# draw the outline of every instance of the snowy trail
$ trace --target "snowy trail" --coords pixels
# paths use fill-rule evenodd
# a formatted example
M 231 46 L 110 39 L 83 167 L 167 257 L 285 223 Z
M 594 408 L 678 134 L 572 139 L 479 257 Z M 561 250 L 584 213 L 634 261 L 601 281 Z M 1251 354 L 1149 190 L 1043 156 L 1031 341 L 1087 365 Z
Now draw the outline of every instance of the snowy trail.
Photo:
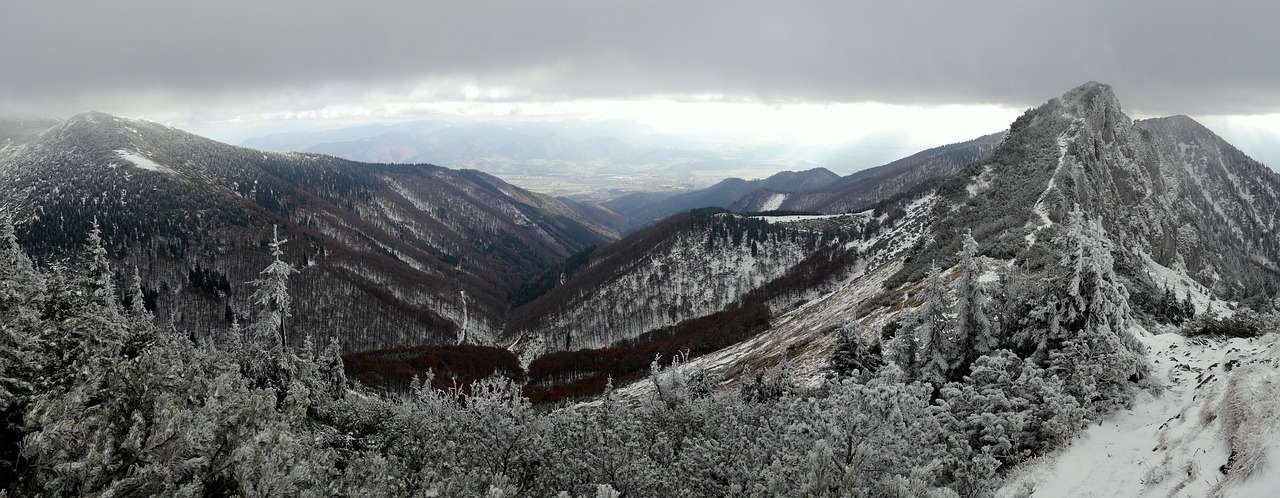
M 1069 497 L 1108 496 L 1272 496 L 1280 486 L 1280 472 L 1263 470 L 1251 479 L 1238 478 L 1239 473 L 1228 475 L 1228 463 L 1234 450 L 1239 455 L 1241 439 L 1231 439 L 1231 434 L 1240 427 L 1262 426 L 1266 429 L 1242 435 L 1249 443 L 1258 447 L 1264 463 L 1275 469 L 1280 463 L 1280 426 L 1274 423 L 1280 377 L 1276 372 L 1277 360 L 1273 357 L 1275 335 L 1251 339 L 1229 339 L 1187 338 L 1173 333 L 1143 337 L 1157 379 L 1165 383 L 1158 397 L 1143 391 L 1130 410 L 1125 410 L 1088 429 L 1060 453 L 1046 457 L 1012 473 L 998 496 Z M 1240 424 L 1238 392 L 1248 392 L 1247 399 L 1260 399 L 1243 410 L 1269 414 Z
M 1047 210 L 1044 205 L 1045 196 L 1056 187 L 1056 178 L 1064 167 L 1066 155 L 1070 141 L 1067 137 L 1067 133 L 1065 132 L 1057 138 L 1057 144 L 1059 148 L 1059 156 L 1057 162 L 1057 166 L 1050 177 L 1047 185 L 1038 198 L 1034 206 L 1033 211 L 1040 217 L 1040 225 L 1031 232 L 1026 235 L 1025 239 L 1029 247 L 1034 245 L 1037 239 L 1038 233 L 1045 228 L 1049 227 L 1052 223 Z

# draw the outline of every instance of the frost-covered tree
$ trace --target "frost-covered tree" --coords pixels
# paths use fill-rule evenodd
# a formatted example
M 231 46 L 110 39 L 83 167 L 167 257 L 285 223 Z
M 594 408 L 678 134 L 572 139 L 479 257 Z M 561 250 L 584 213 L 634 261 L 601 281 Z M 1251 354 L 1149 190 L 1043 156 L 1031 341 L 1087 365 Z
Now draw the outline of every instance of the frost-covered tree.
M 146 309 L 143 285 L 137 266 L 133 268 L 132 276 L 128 289 L 128 315 L 135 320 L 150 320 L 152 317 L 150 312 Z
M 940 392 L 938 417 L 948 443 L 948 456 L 942 461 L 945 478 L 953 488 L 965 495 L 980 495 L 989 491 L 990 476 L 1000 470 L 1042 453 L 1075 435 L 1084 424 L 1084 411 L 1073 397 L 1064 392 L 1060 381 L 1032 363 L 1021 359 L 1008 350 L 999 350 L 977 359 L 972 366 L 972 373 L 961 382 L 948 383 Z
M 1051 301 L 1053 311 L 1048 338 L 1049 350 L 1037 352 L 1042 357 L 1047 354 L 1049 371 L 1064 380 L 1066 390 L 1094 414 L 1106 413 L 1127 403 L 1132 394 L 1131 380 L 1143 379 L 1149 369 L 1142 346 L 1128 329 L 1133 319 L 1128 302 L 1128 292 L 1114 272 L 1111 243 L 1098 222 L 1086 218 L 1077 205 L 1068 215 L 1063 235 L 1053 241 L 1065 250 L 1058 271 L 1050 276 L 1050 287 L 1057 299 Z
M 13 285 L 17 285 L 23 281 L 30 280 L 36 276 L 32 262 L 19 245 L 16 236 L 14 221 L 8 210 L 0 210 L 0 279 L 13 279 Z
M 885 342 L 883 350 L 883 355 L 886 363 L 891 363 L 898 367 L 897 371 L 909 379 L 918 378 L 918 359 L 920 355 L 919 341 L 913 328 L 908 325 L 897 327 L 892 338 Z
M 951 323 L 946 311 L 950 308 L 946 289 L 939 269 L 935 263 L 931 267 L 924 283 L 923 302 L 914 314 L 915 330 L 919 343 L 919 350 L 916 369 L 919 380 L 931 383 L 936 387 L 942 386 L 946 381 L 954 353 L 954 345 L 950 337 Z
M 758 402 L 775 401 L 794 394 L 796 390 L 789 363 L 785 351 L 777 364 L 770 368 L 758 370 L 753 377 L 748 377 L 745 372 L 740 387 L 740 396 L 744 401 Z
M 318 359 L 318 372 L 325 388 L 327 393 L 336 398 L 342 398 L 346 393 L 347 378 L 345 372 L 343 360 L 341 356 L 341 349 L 336 338 L 331 338 L 328 344 Z
M 895 365 L 885 365 L 878 374 L 865 384 L 845 380 L 830 387 L 830 393 L 813 412 L 813 420 L 807 423 L 827 439 L 834 457 L 843 471 L 856 473 L 860 491 L 871 496 L 884 496 L 892 486 L 894 476 L 908 474 L 914 469 L 925 469 L 944 455 L 940 429 L 929 405 L 933 386 L 919 382 L 905 383 L 902 371 Z M 932 470 L 926 470 L 925 482 L 932 482 Z
M 660 363 L 661 355 L 657 356 L 651 364 L 649 378 L 653 385 L 656 399 L 668 409 L 674 410 L 688 403 L 692 399 L 688 383 L 689 377 L 686 367 L 687 355 L 678 354 L 673 359 L 670 365 L 664 368 Z
M 21 406 L 36 387 L 35 374 L 39 366 L 37 355 L 37 335 L 33 332 L 42 327 L 41 310 L 45 291 L 44 280 L 34 268 L 17 241 L 8 211 L 0 210 L 0 483 L 15 478 L 7 470 L 12 468 L 17 456 L 17 442 L 21 437 Z
M 962 241 L 962 248 L 959 254 L 959 275 L 955 281 L 954 330 L 956 357 L 951 369 L 953 379 L 957 379 L 968 373 L 969 365 L 979 357 L 995 351 L 999 346 L 999 339 L 995 325 L 989 314 L 991 297 L 980 279 L 986 270 L 977 254 L 978 246 L 970 231 L 966 231 Z
M 88 298 L 108 312 L 115 313 L 117 308 L 114 290 L 112 269 L 101 236 L 100 226 L 95 218 L 92 223 L 86 246 L 86 266 L 84 286 Z
M 277 349 L 284 350 L 288 344 L 285 325 L 285 320 L 291 316 L 289 295 L 287 285 L 288 277 L 299 271 L 280 259 L 284 252 L 280 248 L 286 241 L 280 239 L 277 228 L 273 226 L 273 237 L 268 246 L 274 261 L 259 273 L 263 276 L 248 283 L 256 288 L 249 298 L 258 308 L 256 317 L 252 325 L 258 336 L 265 339 Z

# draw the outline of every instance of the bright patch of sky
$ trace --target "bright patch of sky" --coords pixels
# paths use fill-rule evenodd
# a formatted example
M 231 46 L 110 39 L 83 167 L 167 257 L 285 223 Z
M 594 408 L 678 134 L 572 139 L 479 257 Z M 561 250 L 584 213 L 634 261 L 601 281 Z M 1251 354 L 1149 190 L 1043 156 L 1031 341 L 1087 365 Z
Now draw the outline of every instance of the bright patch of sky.
M 420 90 L 407 95 L 424 99 L 392 101 L 381 95 L 299 109 L 294 102 L 272 99 L 281 106 L 276 110 L 244 112 L 224 110 L 196 115 L 159 113 L 145 117 L 229 143 L 276 133 L 296 131 L 316 131 L 368 124 L 426 120 L 471 122 L 572 121 L 627 122 L 647 127 L 658 133 L 700 140 L 718 141 L 727 146 L 748 147 L 756 143 L 795 146 L 797 157 L 812 159 L 842 146 L 888 149 L 868 156 L 874 162 L 887 157 L 898 158 L 929 147 L 964 141 L 1007 128 L 1024 109 L 998 105 L 906 105 L 881 103 L 805 102 L 768 103 L 715 95 L 604 100 L 546 101 L 504 100 L 518 92 L 469 86 L 452 95 L 462 94 L 469 98 L 454 100 L 429 100 L 434 93 Z M 1275 169 L 1280 169 L 1280 114 L 1194 116 L 1197 120 L 1252 157 Z M 1137 114 L 1140 118 L 1157 117 Z
M 753 143 L 775 143 L 826 147 L 861 141 L 869 137 L 889 137 L 905 146 L 931 146 L 962 141 L 1006 128 L 1022 110 L 992 105 L 915 106 L 874 103 L 763 103 L 717 99 L 654 99 L 634 100 L 595 100 L 564 102 L 521 102 L 471 101 L 329 105 L 318 109 L 242 114 L 220 119 L 192 120 L 188 117 L 158 117 L 161 121 L 231 143 L 262 134 L 265 129 L 280 131 L 309 130 L 423 119 L 471 121 L 556 121 L 560 120 L 623 121 L 647 127 L 659 133 L 705 139 Z

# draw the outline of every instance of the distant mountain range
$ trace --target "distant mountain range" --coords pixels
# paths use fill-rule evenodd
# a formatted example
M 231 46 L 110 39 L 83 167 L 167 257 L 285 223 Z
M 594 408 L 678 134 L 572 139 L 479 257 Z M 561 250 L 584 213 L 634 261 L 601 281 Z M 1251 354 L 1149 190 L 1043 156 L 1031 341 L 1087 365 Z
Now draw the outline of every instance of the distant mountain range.
M 937 181 L 957 174 L 965 165 L 988 156 L 1005 133 L 1001 132 L 983 136 L 969 141 L 932 148 L 884 165 L 856 172 L 828 185 L 792 191 L 768 188 L 737 200 L 730 208 L 741 211 L 759 211 L 765 208 L 793 211 L 806 211 L 828 213 L 854 212 L 869 209 L 877 202 L 912 189 L 921 184 Z
M 456 123 L 423 121 L 389 125 L 375 125 L 328 131 L 279 134 L 244 141 L 243 146 L 274 151 L 295 151 L 319 153 L 370 163 L 430 163 L 455 168 L 472 168 L 515 181 L 529 188 L 582 200 L 603 200 L 636 191 L 673 191 L 707 185 L 724 177 L 783 169 L 782 152 L 764 146 L 735 151 L 701 142 L 657 134 L 645 128 L 621 122 L 579 124 L 550 122 L 496 123 Z
M 17 211 L 23 244 L 50 263 L 80 246 L 92 220 L 97 217 L 111 252 L 123 267 L 139 266 L 166 319 L 222 327 L 249 309 L 245 285 L 268 260 L 262 245 L 272 223 L 284 229 L 290 260 L 300 267 L 298 328 L 340 337 L 349 350 L 456 341 L 490 344 L 565 333 L 569 345 L 599 345 L 719 310 L 797 267 L 816 251 L 856 246 L 861 271 L 902 261 L 889 286 L 918 281 L 928 261 L 952 262 L 960 230 L 972 229 L 989 258 L 1036 261 L 1050 231 L 1075 204 L 1100 219 L 1120 248 L 1121 273 L 1150 292 L 1166 285 L 1151 278 L 1158 268 L 1186 275 L 1204 295 L 1233 300 L 1267 299 L 1280 287 L 1278 247 L 1266 242 L 1278 223 L 1278 176 L 1186 116 L 1134 122 L 1125 117 L 1109 87 L 1091 83 L 1028 112 L 1006 132 L 932 149 L 843 178 L 823 168 L 777 174 L 762 180 L 728 179 L 706 189 L 674 195 L 634 194 L 599 205 L 532 193 L 484 173 L 425 165 L 369 164 L 309 153 L 269 153 L 222 144 L 152 123 L 89 112 L 64 121 L 16 120 L 0 122 L 0 172 L 6 207 Z M 488 152 L 557 158 L 625 147 L 608 139 L 483 140 L 441 127 L 435 139 L 451 136 Z M 668 217 L 706 206 L 743 212 L 784 211 L 857 215 L 828 225 L 784 223 L 778 235 L 749 218 L 728 214 Z M 927 225 L 917 215 L 927 197 L 939 207 Z M 601 322 L 580 331 L 585 310 Z M 321 318 L 319 312 L 339 302 L 351 304 Z M 652 223 L 652 228 L 582 253 Z M 201 285 L 212 279 L 230 282 L 230 289 Z M 571 256 L 587 263 L 585 267 L 565 268 Z M 904 215 L 918 228 L 904 232 Z M 675 284 L 680 296 L 664 295 Z
M 631 228 L 643 226 L 676 213 L 699 207 L 722 207 L 738 212 L 786 211 L 831 214 L 849 213 L 871 209 L 878 202 L 917 188 L 923 184 L 934 184 L 959 172 L 966 164 L 987 157 L 1003 136 L 1003 132 L 980 137 L 969 141 L 932 148 L 882 166 L 867 169 L 842 177 L 822 167 L 800 172 L 784 171 L 761 180 L 726 179 L 710 187 L 673 195 L 648 192 L 639 192 L 603 202 L 604 206 L 631 219 Z
M 745 197 L 759 192 L 776 193 L 790 193 L 820 188 L 840 180 L 840 176 L 822 167 L 800 172 L 784 171 L 760 180 L 745 180 L 738 178 L 729 178 L 709 187 L 689 192 L 671 195 L 654 194 L 645 192 L 633 194 L 604 202 L 604 206 L 631 219 L 633 226 L 641 226 L 677 213 L 700 207 L 732 207 Z M 769 206 L 767 197 L 757 207 L 748 211 L 776 209 L 780 206 Z

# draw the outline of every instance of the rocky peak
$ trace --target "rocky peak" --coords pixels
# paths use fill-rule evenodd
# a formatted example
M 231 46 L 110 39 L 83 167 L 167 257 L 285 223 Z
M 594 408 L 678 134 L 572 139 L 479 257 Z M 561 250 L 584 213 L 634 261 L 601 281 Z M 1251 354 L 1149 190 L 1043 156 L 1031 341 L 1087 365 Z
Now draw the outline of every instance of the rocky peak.
M 1171 116 L 1144 120 L 1134 124 L 1139 128 L 1157 135 L 1162 135 L 1186 143 L 1196 143 L 1211 140 L 1215 142 L 1223 141 L 1216 134 L 1195 120 L 1184 115 Z
M 1062 106 L 1065 113 L 1083 121 L 1086 129 L 1095 133 L 1095 137 L 1106 142 L 1112 142 L 1123 139 L 1132 125 L 1131 119 L 1123 113 L 1119 100 L 1110 86 L 1106 84 L 1090 81 L 1069 91 L 1057 99 Z
M 1280 178 L 1187 116 L 1178 116 L 1133 122 L 1124 113 L 1110 86 L 1090 81 L 1021 116 L 991 157 L 941 189 L 947 206 L 935 241 L 915 259 L 944 261 L 954 253 L 958 226 L 984 234 L 984 250 L 993 257 L 1013 259 L 1040 249 L 1066 212 L 1079 205 L 1089 216 L 1100 220 L 1127 265 L 1126 276 L 1136 282 L 1151 280 L 1144 265 L 1153 264 L 1183 272 L 1221 298 L 1241 300 L 1262 295 L 1269 296 L 1280 280 L 1280 250 L 1262 242 L 1266 235 L 1280 231 L 1280 221 L 1273 215 L 1280 207 Z M 924 270 L 913 267 L 913 272 L 895 283 L 920 279 Z

